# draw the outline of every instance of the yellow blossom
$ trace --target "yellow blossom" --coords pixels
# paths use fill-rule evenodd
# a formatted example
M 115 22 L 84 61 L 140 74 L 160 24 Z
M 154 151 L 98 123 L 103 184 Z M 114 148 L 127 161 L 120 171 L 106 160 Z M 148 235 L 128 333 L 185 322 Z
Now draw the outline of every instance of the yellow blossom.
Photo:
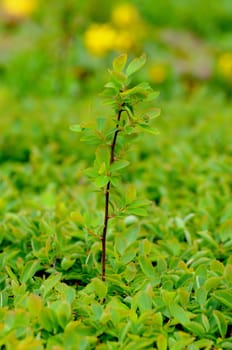
M 137 46 L 137 39 L 135 35 L 131 32 L 122 30 L 124 31 L 118 31 L 117 36 L 115 42 L 115 48 L 120 51 L 130 51 Z
M 225 52 L 227 53 L 223 53 L 219 58 L 218 63 L 217 69 L 218 67 L 218 73 L 222 76 L 228 80 L 232 82 L 232 52 Z
M 117 6 L 113 9 L 112 16 L 112 21 L 117 27 L 122 28 L 128 28 L 128 26 L 136 25 L 136 24 L 140 23 L 140 16 L 138 11 L 136 7 L 135 8 L 132 4 L 126 3 Z
M 149 71 L 149 75 L 152 82 L 157 83 L 161 83 L 165 81 L 167 77 L 167 73 L 168 74 L 166 65 L 160 63 L 158 64 L 154 64 L 150 67 Z
M 97 56 L 102 56 L 112 49 L 113 49 L 115 44 L 115 40 L 117 36 L 117 34 L 114 28 L 109 24 L 92 24 L 87 30 L 85 33 L 84 38 L 85 45 L 90 53 Z
M 18 18 L 23 18 L 29 16 L 36 10 L 37 6 L 38 5 L 37 0 L 2 0 L 0 5 L 2 10 L 6 15 Z

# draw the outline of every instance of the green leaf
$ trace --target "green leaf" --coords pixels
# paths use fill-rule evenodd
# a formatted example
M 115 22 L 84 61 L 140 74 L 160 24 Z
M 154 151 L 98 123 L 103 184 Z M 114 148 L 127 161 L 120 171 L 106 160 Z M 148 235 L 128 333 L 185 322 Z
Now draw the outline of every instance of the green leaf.
M 189 322 L 189 317 L 187 313 L 181 306 L 174 302 L 171 302 L 169 305 L 169 309 L 171 314 L 176 320 L 182 324 Z
M 149 125 L 145 124 L 138 124 L 137 127 L 140 131 L 148 133 L 154 135 L 158 135 L 159 133 L 160 132 L 156 129 L 152 129 Z
M 140 216 L 144 217 L 148 215 L 148 213 L 146 209 L 142 208 L 127 208 L 126 212 L 130 214 L 137 215 L 135 216 Z
M 216 291 L 212 294 L 215 299 L 222 303 L 222 304 L 227 306 L 232 309 L 232 289 L 227 289 L 229 290 L 222 290 Z
M 213 310 L 213 315 L 216 322 L 221 336 L 224 338 L 227 332 L 227 323 L 225 318 L 222 312 L 221 312 L 217 310 Z
M 101 132 L 102 132 L 105 126 L 106 122 L 106 118 L 97 118 L 96 125 L 97 123 L 97 130 Z
M 20 279 L 22 283 L 25 283 L 33 277 L 36 272 L 40 270 L 41 266 L 39 261 L 37 260 L 33 260 L 35 261 L 28 261 L 24 267 L 21 275 Z
M 65 271 L 69 270 L 74 264 L 76 260 L 77 259 L 73 259 L 69 257 L 64 257 L 61 262 L 61 268 Z
M 167 338 L 166 338 L 164 334 L 159 334 L 157 338 L 157 346 L 158 350 L 167 350 L 168 348 Z
M 152 110 L 151 110 L 146 113 L 145 116 L 146 117 L 147 115 L 148 119 L 149 119 L 151 120 L 158 117 L 159 116 L 161 111 L 159 111 L 161 110 L 157 108 Z
M 106 297 L 108 291 L 108 287 L 107 287 L 106 283 L 101 280 L 97 278 L 93 278 L 91 283 L 94 289 L 95 294 L 100 298 L 102 299 Z
M 37 317 L 40 313 L 42 309 L 42 306 L 43 302 L 41 297 L 35 294 L 31 294 L 27 297 L 26 304 L 27 302 L 27 307 L 30 313 L 33 317 Z
M 111 164 L 110 168 L 110 172 L 115 172 L 123 168 L 127 167 L 130 163 L 128 161 L 124 160 L 118 160 L 120 161 L 115 161 Z
M 78 133 L 82 132 L 83 129 L 80 124 L 76 124 L 71 126 L 70 125 L 70 130 Z
M 71 319 L 72 317 L 72 313 L 70 304 L 65 301 L 58 301 L 56 304 L 55 312 L 56 312 L 58 322 L 60 326 L 64 329 Z
M 207 297 L 207 292 L 205 288 L 203 287 L 201 287 L 197 289 L 196 292 L 196 298 L 198 302 L 200 305 L 204 305 L 206 303 Z
M 143 55 L 137 58 L 136 58 L 130 62 L 131 63 L 127 66 L 126 70 L 126 74 L 128 77 L 136 72 L 141 69 L 144 65 L 146 61 L 146 57 L 144 53 Z
M 58 326 L 58 322 L 57 319 L 55 312 L 51 308 L 45 307 L 41 310 L 40 317 L 40 322 L 43 328 L 49 332 L 53 332 L 53 331 L 57 330 Z
M 116 57 L 113 61 L 113 68 L 115 71 L 122 72 L 126 64 L 127 60 L 127 54 L 121 54 L 120 56 Z
M 100 175 L 104 174 L 106 170 L 106 163 L 104 162 L 103 161 L 99 168 L 98 173 Z
M 199 323 L 194 321 L 190 321 L 192 322 L 185 323 L 184 326 L 186 328 L 190 331 L 195 335 L 201 337 L 203 337 L 205 334 L 205 330 L 203 326 Z
M 51 290 L 58 284 L 61 279 L 62 275 L 61 273 L 58 273 L 54 275 L 50 275 L 42 284 L 40 288 L 40 289 L 42 292 L 44 298 L 48 295 Z
M 100 176 L 98 176 L 95 180 L 95 184 L 96 186 L 101 188 L 102 187 L 107 186 L 105 185 L 109 182 L 110 178 L 108 176 L 102 175 Z
M 216 289 L 220 284 L 222 280 L 222 277 L 217 277 L 218 276 L 214 277 L 211 277 L 206 280 L 204 286 L 206 291 L 208 292 L 212 289 Z
M 139 263 L 142 270 L 146 276 L 152 279 L 153 279 L 155 275 L 155 271 L 153 266 L 152 265 L 151 261 L 145 256 L 140 256 L 139 259 Z
M 136 197 L 136 188 L 134 184 L 129 184 L 131 185 L 128 185 L 126 189 L 125 196 L 126 204 L 130 204 L 131 202 L 135 201 Z

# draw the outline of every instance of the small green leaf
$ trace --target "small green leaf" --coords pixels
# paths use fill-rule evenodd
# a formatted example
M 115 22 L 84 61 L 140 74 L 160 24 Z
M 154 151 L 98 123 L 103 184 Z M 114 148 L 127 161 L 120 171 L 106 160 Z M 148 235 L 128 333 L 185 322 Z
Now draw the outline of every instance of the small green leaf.
M 219 277 L 215 276 L 216 277 L 211 277 L 206 280 L 204 285 L 205 289 L 207 292 L 211 290 L 211 289 L 215 289 L 220 285 L 222 278 L 223 277 Z
M 79 132 L 77 133 L 82 132 L 83 129 L 82 128 L 80 124 L 76 124 L 71 126 L 70 125 L 70 130 L 75 132 Z
M 41 266 L 39 261 L 35 260 L 36 261 L 28 261 L 24 267 L 22 272 L 21 277 L 20 279 L 22 283 L 25 283 L 33 277 L 36 272 L 40 270 Z
M 205 334 L 205 330 L 203 326 L 199 323 L 194 321 L 190 321 L 192 322 L 185 323 L 184 326 L 186 328 L 190 331 L 195 335 L 201 337 L 203 337 Z
M 173 302 L 171 303 L 170 303 L 169 307 L 171 315 L 179 322 L 182 324 L 189 322 L 189 317 L 187 313 L 181 306 L 174 302 Z
M 127 60 L 127 54 L 121 54 L 120 56 L 116 57 L 113 61 L 113 68 L 115 71 L 122 72 L 126 64 Z
M 141 69 L 144 65 L 146 61 L 146 57 L 144 53 L 143 55 L 131 61 L 126 70 L 126 74 L 128 77 L 136 72 Z
M 158 350 L 167 350 L 168 348 L 167 338 L 166 338 L 164 334 L 159 334 L 157 338 L 157 346 Z
M 160 109 L 156 108 L 156 109 L 151 110 L 146 113 L 145 116 L 146 116 L 151 120 L 158 117 L 160 114 Z
M 76 260 L 77 259 L 73 259 L 68 257 L 64 257 L 61 262 L 61 268 L 65 271 L 69 270 L 74 264 Z
M 54 275 L 50 275 L 42 284 L 40 288 L 40 289 L 42 292 L 44 298 L 48 295 L 50 291 L 54 288 L 56 284 L 58 284 L 61 279 L 62 275 L 61 273 L 58 273 Z
M 128 204 L 132 202 L 136 199 L 136 188 L 134 184 L 129 184 L 131 185 L 128 185 L 126 189 L 125 196 L 126 204 Z
M 207 297 L 207 292 L 205 288 L 203 287 L 201 287 L 197 289 L 196 292 L 196 298 L 198 302 L 200 305 L 204 305 L 206 303 Z
M 104 174 L 106 170 L 106 163 L 104 162 L 103 161 L 99 168 L 98 173 L 100 175 Z
M 212 294 L 215 299 L 216 299 L 224 305 L 225 305 L 232 309 L 232 289 L 229 289 L 225 290 L 220 290 L 216 291 Z
M 159 133 L 160 132 L 156 129 L 152 129 L 149 125 L 145 124 L 139 124 L 138 123 L 137 128 L 141 130 L 140 131 L 148 133 L 154 135 L 158 135 Z
M 221 312 L 217 310 L 213 310 L 213 315 L 216 322 L 221 336 L 224 338 L 227 332 L 227 323 L 225 318 L 222 312 Z
M 49 332 L 53 332 L 58 328 L 58 324 L 57 317 L 55 313 L 51 308 L 45 307 L 41 310 L 40 317 L 40 322 L 42 326 L 45 330 Z
M 93 278 L 91 283 L 94 289 L 95 294 L 100 298 L 102 299 L 106 297 L 108 290 L 108 288 L 105 282 L 104 282 L 98 278 Z
M 115 161 L 111 164 L 110 169 L 111 172 L 115 172 L 123 168 L 127 167 L 130 163 L 128 161 L 124 160 L 118 160 L 120 161 Z
M 139 216 L 147 216 L 148 214 L 147 210 L 143 208 L 128 208 L 127 211 L 127 213 Z
M 65 301 L 58 301 L 55 305 L 55 310 L 57 317 L 58 322 L 60 326 L 64 329 L 71 319 L 72 317 L 71 307 L 69 303 Z
M 104 118 L 97 118 L 97 123 L 96 121 L 97 126 L 97 130 L 101 132 L 102 132 L 104 128 L 106 123 L 106 119 Z
M 140 256 L 139 259 L 139 263 L 142 270 L 147 277 L 152 278 L 155 276 L 155 271 L 153 266 L 152 265 L 152 264 L 149 259 L 145 256 Z
M 102 175 L 100 176 L 98 176 L 95 180 L 95 184 L 96 186 L 101 188 L 102 187 L 107 186 L 105 185 L 109 182 L 110 178 L 108 176 Z

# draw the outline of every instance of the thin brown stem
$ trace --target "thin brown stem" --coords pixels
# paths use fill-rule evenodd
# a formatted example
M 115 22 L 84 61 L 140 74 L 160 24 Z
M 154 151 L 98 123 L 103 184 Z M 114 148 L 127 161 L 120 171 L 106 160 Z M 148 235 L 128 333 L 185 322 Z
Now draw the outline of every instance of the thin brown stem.
M 102 235 L 101 240 L 102 238 L 102 280 L 105 281 L 106 277 L 105 271 L 106 267 L 106 238 L 108 225 L 109 215 L 109 207 L 110 195 L 111 181 L 109 181 L 106 186 L 105 193 L 105 206 L 104 223 Z M 121 108 L 118 113 L 116 127 L 111 145 L 110 160 L 110 165 L 114 162 L 115 158 L 115 148 L 119 131 L 119 125 L 122 112 Z

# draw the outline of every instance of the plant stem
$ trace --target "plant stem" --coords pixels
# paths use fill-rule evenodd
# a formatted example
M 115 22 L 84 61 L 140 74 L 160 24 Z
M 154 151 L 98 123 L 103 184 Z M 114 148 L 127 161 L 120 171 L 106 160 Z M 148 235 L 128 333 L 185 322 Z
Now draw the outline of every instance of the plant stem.
M 106 267 L 106 239 L 107 231 L 109 216 L 109 205 L 110 195 L 111 181 L 109 181 L 106 186 L 105 193 L 105 208 L 104 223 L 102 235 L 101 239 L 102 241 L 102 281 L 105 281 L 106 277 L 105 271 Z M 115 158 L 115 148 L 117 140 L 117 136 L 119 132 L 119 125 L 122 112 L 122 109 L 120 109 L 117 116 L 116 128 L 111 145 L 110 146 L 111 150 L 110 155 L 110 165 L 114 162 Z

